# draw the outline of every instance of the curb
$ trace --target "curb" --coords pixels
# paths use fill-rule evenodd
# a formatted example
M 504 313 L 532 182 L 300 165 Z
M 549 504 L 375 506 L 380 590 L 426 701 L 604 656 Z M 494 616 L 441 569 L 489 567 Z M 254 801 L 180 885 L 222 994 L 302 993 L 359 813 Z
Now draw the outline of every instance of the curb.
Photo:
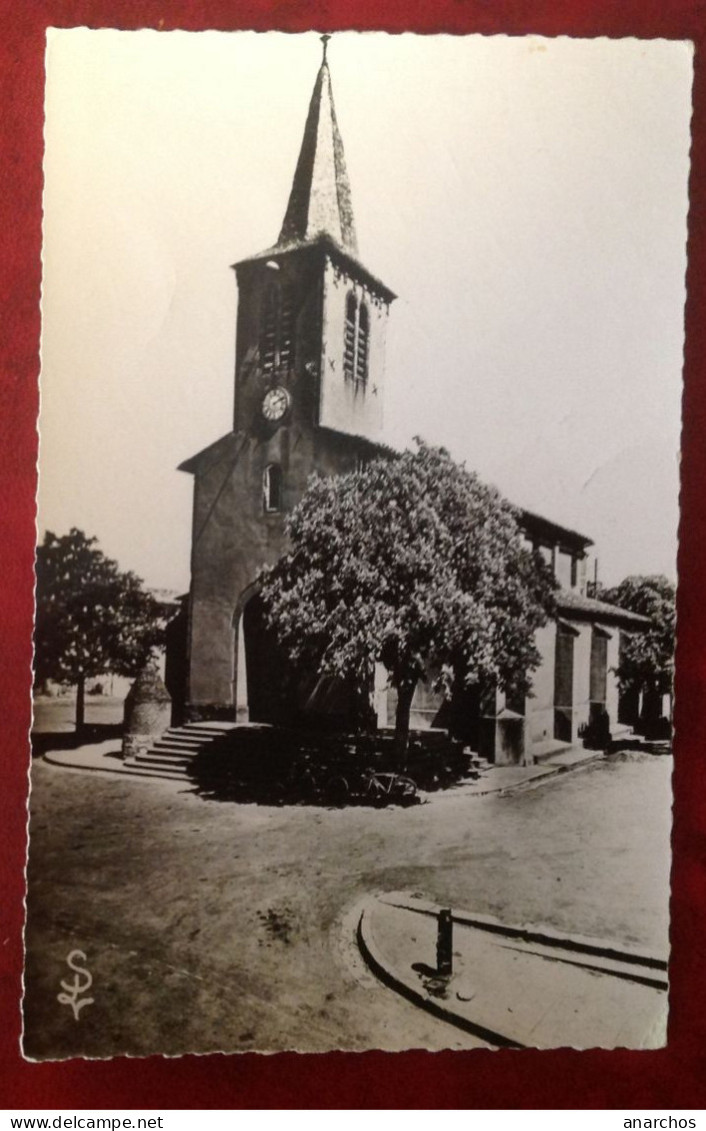
M 523 790 L 528 790 L 539 787 L 546 782 L 554 780 L 556 777 L 588 768 L 605 759 L 605 751 L 595 751 L 585 758 L 572 764 L 560 765 L 541 764 L 536 767 L 527 767 L 527 769 L 535 768 L 541 771 L 522 781 L 509 785 L 500 784 L 477 789 L 472 786 L 456 786 L 447 790 L 425 791 L 419 790 L 419 794 L 424 802 L 443 799 L 450 800 L 462 797 L 467 798 L 487 797 L 492 795 L 507 796 Z
M 358 945 L 365 962 L 380 981 L 415 1005 L 421 1007 L 434 1016 L 482 1040 L 495 1047 L 522 1049 L 524 1046 L 500 1034 L 473 1023 L 455 1013 L 440 1002 L 426 995 L 410 982 L 394 975 L 384 963 L 371 936 L 371 932 L 365 933 L 366 918 L 369 918 L 369 912 L 365 908 L 360 917 L 357 930 Z
M 605 752 L 597 751 L 593 756 L 583 759 L 572 764 L 547 766 L 548 773 L 529 779 L 525 782 L 520 782 L 512 786 L 502 787 L 497 791 L 502 795 L 506 795 L 523 790 L 537 787 L 546 781 L 550 781 L 561 775 L 577 772 L 591 767 L 606 758 Z
M 629 946 L 602 939 L 566 934 L 544 925 L 523 926 L 504 924 L 493 916 L 453 909 L 452 918 L 458 925 L 499 936 L 499 946 L 503 946 L 502 939 L 543 949 L 543 958 L 581 968 L 584 972 L 618 979 L 618 984 L 632 983 L 660 996 L 668 992 L 667 961 Z M 434 996 L 433 992 L 411 976 L 403 965 L 396 964 L 379 946 L 375 936 L 373 912 L 380 903 L 437 920 L 441 907 L 425 900 L 396 893 L 388 893 L 368 898 L 360 913 L 356 934 L 359 950 L 369 969 L 385 985 L 412 1003 L 441 1020 L 472 1035 L 493 1047 L 522 1049 L 530 1046 L 478 1020 L 474 1020 L 455 1009 L 453 1001 Z M 502 1024 L 502 1018 L 493 1018 L 491 1011 L 490 1025 Z
M 450 801 L 462 798 L 469 799 L 493 796 L 507 797 L 519 792 L 535 789 L 559 776 L 585 769 L 604 759 L 605 753 L 598 750 L 591 755 L 575 763 L 564 765 L 543 765 L 526 768 L 540 770 L 525 780 L 506 785 L 500 783 L 482 789 L 471 786 L 456 786 L 446 790 L 418 791 L 423 803 Z M 98 764 L 91 760 L 81 761 L 70 757 L 73 752 L 55 751 L 46 751 L 40 758 L 48 764 L 78 771 L 101 772 L 116 776 L 147 779 L 189 782 L 186 776 L 166 773 L 153 774 L 128 767 L 123 763 L 118 766 Z M 103 751 L 95 756 L 102 759 L 107 751 Z M 109 745 L 114 752 L 116 746 L 112 741 Z
M 539 924 L 531 926 L 505 923 L 494 916 L 452 908 L 452 917 L 454 922 L 505 937 L 533 943 L 548 947 L 556 947 L 662 972 L 666 979 L 660 982 L 659 988 L 667 989 L 666 975 L 669 960 L 645 952 L 627 944 L 615 944 L 600 938 L 578 934 L 567 934 L 547 925 Z M 415 897 L 406 897 L 402 894 L 384 893 L 375 898 L 381 903 L 437 919 L 440 908 L 437 904 Z
M 60 751 L 49 751 L 41 755 L 38 760 L 59 768 L 91 773 L 108 774 L 114 777 L 129 777 L 133 779 L 140 778 L 151 781 L 160 780 L 177 781 L 189 783 L 187 778 L 164 774 L 156 775 L 133 770 L 129 768 L 99 764 L 87 761 L 83 762 L 65 759 Z

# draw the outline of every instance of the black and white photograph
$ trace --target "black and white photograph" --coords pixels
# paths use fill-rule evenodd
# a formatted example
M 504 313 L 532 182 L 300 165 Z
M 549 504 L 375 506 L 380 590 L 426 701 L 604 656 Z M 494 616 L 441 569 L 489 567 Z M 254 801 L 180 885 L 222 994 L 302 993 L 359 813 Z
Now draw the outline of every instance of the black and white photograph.
M 75 27 L 47 30 L 35 646 L 22 1051 L 28 1060 L 283 1051 L 660 1048 L 667 1042 L 677 533 L 693 45 L 683 40 L 362 33 L 124 31 Z

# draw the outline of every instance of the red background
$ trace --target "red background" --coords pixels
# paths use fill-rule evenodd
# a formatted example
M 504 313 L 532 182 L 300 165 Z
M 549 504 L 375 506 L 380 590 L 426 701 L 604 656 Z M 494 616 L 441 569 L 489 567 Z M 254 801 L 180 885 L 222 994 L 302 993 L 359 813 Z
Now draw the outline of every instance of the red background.
M 389 0 L 382 15 L 380 0 L 328 0 L 309 5 L 298 0 L 169 0 L 0 0 L 0 136 L 3 146 L 0 173 L 2 344 L 0 403 L 0 848 L 0 1107 L 32 1108 L 445 1107 L 552 1107 L 706 1108 L 706 975 L 704 953 L 706 910 L 706 789 L 702 737 L 706 652 L 705 544 L 706 420 L 706 177 L 706 4 L 693 0 Z M 496 1053 L 255 1055 L 28 1064 L 19 1055 L 29 704 L 39 331 L 44 33 L 49 25 L 134 28 L 330 30 L 348 28 L 396 31 L 689 38 L 696 43 L 689 247 L 677 680 L 670 1043 L 664 1051 L 501 1051 Z

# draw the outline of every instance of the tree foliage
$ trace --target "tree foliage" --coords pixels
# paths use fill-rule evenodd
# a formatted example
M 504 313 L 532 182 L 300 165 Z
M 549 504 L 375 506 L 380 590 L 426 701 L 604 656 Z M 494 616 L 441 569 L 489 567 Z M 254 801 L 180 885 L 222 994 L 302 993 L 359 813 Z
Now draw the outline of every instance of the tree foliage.
M 647 631 L 624 635 L 617 675 L 622 690 L 632 689 L 664 694 L 671 692 L 674 662 L 676 610 L 676 586 L 663 575 L 628 576 L 617 587 L 603 591 L 600 597 L 610 603 L 650 618 L 652 625 Z
M 36 553 L 35 679 L 38 684 L 48 679 L 77 686 L 77 728 L 83 724 L 83 695 L 86 679 L 110 673 L 134 676 L 162 636 L 158 603 L 152 595 L 143 589 L 141 580 L 131 572 L 121 572 L 116 562 L 106 557 L 97 546 L 97 540 L 72 527 L 68 534 L 59 537 L 48 531 Z
M 291 548 L 274 569 L 263 575 L 262 592 L 271 623 L 294 663 L 315 664 L 320 673 L 367 682 L 375 662 L 382 660 L 398 693 L 397 735 L 403 745 L 409 730 L 409 709 L 417 681 L 432 674 L 437 688 L 448 694 L 459 684 L 495 682 L 509 690 L 528 690 L 530 673 L 540 662 L 534 636 L 553 608 L 553 580 L 541 561 L 524 547 L 514 509 L 494 490 L 452 459 L 446 451 L 417 441 L 417 448 L 394 459 L 377 459 L 355 473 L 329 478 L 312 477 L 304 497 L 286 521 Z

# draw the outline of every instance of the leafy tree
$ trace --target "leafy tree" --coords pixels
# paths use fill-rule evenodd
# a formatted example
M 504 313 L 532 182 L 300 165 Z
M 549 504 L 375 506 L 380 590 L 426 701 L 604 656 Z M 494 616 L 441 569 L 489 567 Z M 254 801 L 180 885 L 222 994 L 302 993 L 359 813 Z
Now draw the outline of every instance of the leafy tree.
M 655 705 L 663 694 L 671 693 L 674 664 L 676 609 L 676 586 L 663 575 L 636 575 L 625 578 L 618 586 L 601 592 L 601 598 L 617 606 L 650 618 L 652 625 L 647 631 L 624 635 L 617 674 L 621 691 L 643 692 L 644 714 L 655 713 Z
M 35 681 L 39 684 L 48 679 L 75 685 L 77 689 L 76 731 L 84 727 L 85 680 L 111 672 L 127 676 L 135 675 L 161 637 L 159 605 L 153 596 L 142 588 L 142 581 L 131 572 L 120 572 L 118 564 L 104 555 L 97 547 L 97 540 L 72 527 L 69 534 L 59 537 L 49 531 L 36 552 Z
M 417 449 L 390 460 L 376 459 L 360 471 L 333 478 L 312 477 L 303 499 L 286 520 L 291 549 L 272 570 L 262 574 L 262 593 L 270 622 L 293 661 L 314 664 L 320 673 L 356 680 L 359 688 L 368 688 L 374 663 L 382 659 L 397 694 L 396 745 L 402 761 L 408 748 L 410 710 L 417 681 L 435 672 L 435 686 L 448 696 L 456 685 L 493 682 L 510 691 L 528 691 L 530 672 L 541 662 L 534 635 L 552 610 L 554 582 L 541 560 L 524 547 L 515 512 L 496 490 L 483 484 L 474 473 L 455 463 L 443 448 L 430 447 L 417 439 Z

